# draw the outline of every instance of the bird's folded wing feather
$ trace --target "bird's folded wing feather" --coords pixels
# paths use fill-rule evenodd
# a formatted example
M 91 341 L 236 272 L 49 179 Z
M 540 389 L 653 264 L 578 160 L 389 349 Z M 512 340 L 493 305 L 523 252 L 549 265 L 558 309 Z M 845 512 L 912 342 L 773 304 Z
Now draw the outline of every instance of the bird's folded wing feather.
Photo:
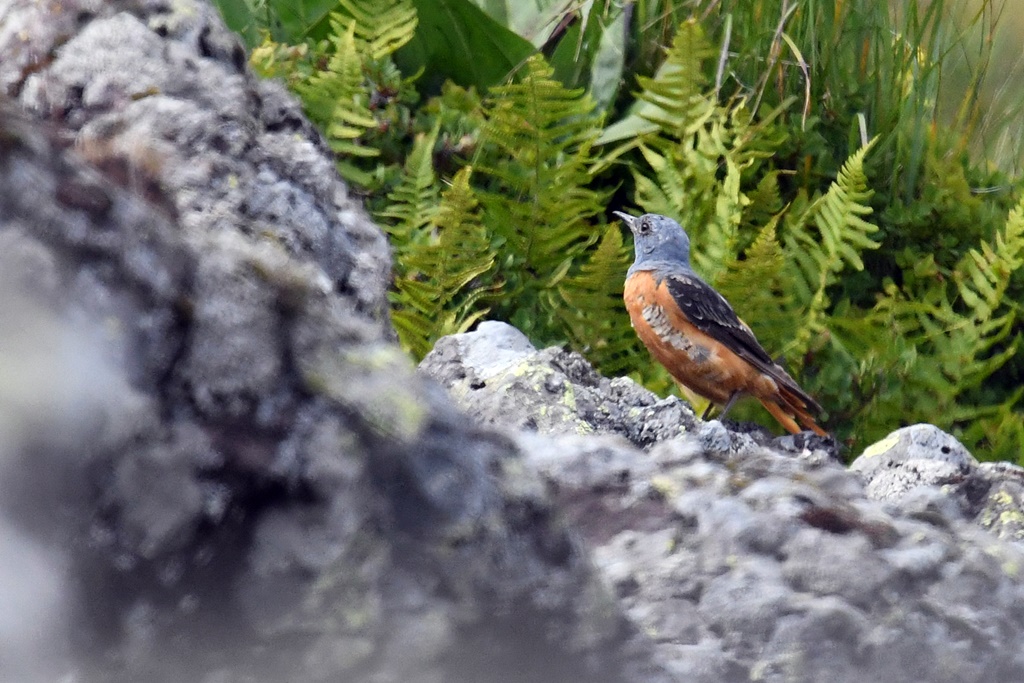
M 750 329 L 740 320 L 728 301 L 709 285 L 695 275 L 683 274 L 673 274 L 664 278 L 665 285 L 675 302 L 693 325 L 724 345 L 742 359 L 798 396 L 811 408 L 819 410 L 817 403 L 807 395 L 783 369 L 776 364 L 757 340 Z

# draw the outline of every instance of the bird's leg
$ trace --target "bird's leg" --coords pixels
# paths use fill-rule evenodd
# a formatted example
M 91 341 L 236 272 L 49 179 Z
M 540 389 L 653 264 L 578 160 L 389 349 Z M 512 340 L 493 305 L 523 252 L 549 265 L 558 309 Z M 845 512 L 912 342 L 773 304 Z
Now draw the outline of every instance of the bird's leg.
M 738 391 L 733 391 L 730 396 L 727 402 L 718 418 L 719 422 L 725 419 L 726 415 L 731 408 L 739 397 L 741 393 Z
M 701 417 L 701 421 L 707 421 L 711 413 L 715 406 L 714 402 L 709 402 L 707 406 Z

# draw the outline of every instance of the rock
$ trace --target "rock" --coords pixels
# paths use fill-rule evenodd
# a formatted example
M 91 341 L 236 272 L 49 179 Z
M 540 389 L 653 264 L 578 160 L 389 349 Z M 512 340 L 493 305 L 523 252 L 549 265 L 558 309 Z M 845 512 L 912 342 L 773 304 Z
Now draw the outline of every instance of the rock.
M 779 437 L 693 417 L 683 401 L 659 399 L 626 379 L 603 379 L 578 355 L 558 349 L 535 350 L 506 325 L 443 340 L 418 373 L 394 344 L 386 308 L 387 244 L 335 175 L 327 148 L 280 86 L 253 79 L 238 43 L 207 4 L 70 0 L 55 5 L 9 0 L 0 7 L 0 477 L 0 589 L 12 606 L 0 623 L 0 680 L 263 682 L 267 681 L 703 681 L 1024 680 L 1024 549 L 1013 538 L 1020 473 L 1010 466 L 978 465 L 934 432 L 907 462 L 938 448 L 940 467 L 915 464 L 899 485 L 870 484 L 903 461 L 895 455 L 849 472 L 834 459 L 834 444 L 805 435 Z M 437 376 L 473 414 L 461 413 L 428 374 Z M 921 475 L 960 471 L 938 489 Z M 871 500 L 864 488 L 893 493 L 887 501 Z
M 929 424 L 918 424 L 895 431 L 882 440 L 868 447 L 850 466 L 863 477 L 869 497 L 886 502 L 910 514 L 923 518 L 933 517 L 946 518 L 962 515 L 1001 537 L 1024 541 L 1024 468 L 1008 463 L 980 463 L 952 436 Z
M 535 680 L 555 671 L 560 679 L 669 680 L 652 662 L 652 645 L 627 620 L 514 441 L 475 427 L 434 384 L 421 379 L 394 341 L 385 302 L 390 269 L 387 242 L 339 180 L 327 146 L 280 84 L 259 81 L 247 70 L 244 51 L 209 4 L 72 0 L 57 4 L 0 2 L 0 327 L 0 528 L 0 591 L 17 597 L 18 619 L 0 620 L 0 679 L 100 681 L 422 681 Z
M 461 408 L 485 425 L 499 425 L 546 433 L 621 433 L 639 446 L 679 435 L 694 427 L 695 419 L 688 407 L 674 397 L 662 400 L 626 378 L 612 380 L 599 376 L 580 355 L 554 348 L 538 352 L 525 336 L 509 324 L 486 320 L 474 331 L 442 338 L 420 364 L 421 372 L 443 383 Z
M 599 376 L 580 354 L 557 348 L 537 350 L 522 333 L 506 323 L 485 320 L 473 331 L 442 338 L 420 364 L 420 371 L 444 385 L 460 407 L 483 425 L 497 425 L 553 434 L 619 434 L 641 448 L 686 434 L 696 435 L 705 449 L 721 452 L 739 452 L 770 446 L 794 453 L 816 452 L 821 456 L 838 457 L 838 446 L 833 440 L 806 433 L 775 438 L 757 427 L 744 432 L 728 429 L 718 421 L 698 421 L 688 405 L 674 396 L 661 399 L 626 377 L 610 379 Z
M 646 443 L 626 416 L 621 422 L 606 417 L 631 413 L 621 396 L 644 405 L 658 401 L 627 381 L 595 379 L 575 355 L 555 348 L 537 352 L 509 327 L 489 322 L 478 331 L 442 339 L 420 369 L 450 387 L 455 397 L 481 424 L 521 426 L 531 414 L 559 414 L 558 420 L 536 422 L 529 433 L 513 432 L 530 465 L 542 473 L 562 512 L 593 549 L 595 561 L 630 618 L 657 643 L 656 663 L 683 680 L 733 681 L 904 680 L 987 681 L 1024 674 L 1024 661 L 1015 652 L 1021 636 L 1024 589 L 1018 582 L 1024 548 L 1001 542 L 968 521 L 954 497 L 921 478 L 888 501 L 873 500 L 875 491 L 863 478 L 867 463 L 881 476 L 893 463 L 865 462 L 852 471 L 843 468 L 821 442 L 803 435 L 770 439 L 757 432 L 736 432 L 719 422 L 689 421 L 678 435 L 663 433 Z M 925 426 L 906 435 L 906 461 L 914 462 L 914 474 L 940 471 L 929 459 L 950 470 L 980 465 L 950 436 Z M 590 391 L 586 404 L 605 407 L 595 413 L 563 400 L 564 392 L 549 392 L 540 378 L 555 377 L 575 393 Z M 1006 634 L 999 646 L 981 645 L 980 630 L 965 642 L 957 631 L 961 623 L 984 623 L 983 632 Z M 952 663 L 940 654 L 950 650 L 964 655 Z M 996 556 L 982 570 L 978 553 Z M 648 449 L 646 456 L 630 447 L 629 442 Z
M 956 511 L 938 507 L 924 520 L 868 499 L 858 477 L 833 461 L 763 449 L 724 454 L 705 451 L 698 439 L 685 437 L 656 444 L 646 456 L 606 437 L 561 436 L 545 447 L 540 436 L 530 436 L 530 461 L 542 471 L 562 510 L 593 548 L 595 560 L 630 618 L 657 643 L 656 661 L 683 680 L 732 681 L 902 680 L 987 681 L 1021 678 L 1024 666 L 1018 647 L 1024 643 L 1024 585 L 1020 583 L 1024 550 L 964 521 Z M 953 660 L 942 655 L 951 651 L 959 653 Z

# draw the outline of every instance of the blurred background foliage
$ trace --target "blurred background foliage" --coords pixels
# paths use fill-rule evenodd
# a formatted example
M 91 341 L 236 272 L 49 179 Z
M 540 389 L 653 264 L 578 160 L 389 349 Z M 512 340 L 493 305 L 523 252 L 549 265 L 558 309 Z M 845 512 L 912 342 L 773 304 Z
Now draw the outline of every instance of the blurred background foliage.
M 850 446 L 850 454 L 904 424 L 927 421 L 953 432 L 981 458 L 1024 461 L 1024 358 L 1019 350 L 1024 279 L 1024 210 L 1019 202 L 1024 92 L 1020 48 L 1024 19 L 1008 0 L 502 0 L 218 0 L 225 19 L 248 43 L 257 72 L 287 82 L 336 153 L 339 170 L 390 234 L 395 254 L 394 320 L 404 347 L 420 359 L 440 335 L 468 329 L 482 317 L 508 320 L 541 345 L 566 344 L 584 353 L 605 375 L 627 374 L 662 394 L 676 389 L 635 338 L 621 302 L 622 280 L 632 257 L 628 232 L 609 218 L 611 209 L 663 212 L 680 220 L 692 237 L 695 267 L 730 299 L 764 344 L 828 410 L 826 425 Z M 768 415 L 749 402 L 732 416 L 771 424 Z

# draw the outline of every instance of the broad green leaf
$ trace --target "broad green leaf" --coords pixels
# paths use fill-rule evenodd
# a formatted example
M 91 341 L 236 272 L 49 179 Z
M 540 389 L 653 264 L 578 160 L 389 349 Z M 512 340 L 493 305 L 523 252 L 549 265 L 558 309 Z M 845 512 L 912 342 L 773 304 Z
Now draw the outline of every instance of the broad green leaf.
M 247 46 L 250 50 L 260 44 L 261 38 L 259 29 L 260 23 L 254 15 L 253 8 L 247 0 L 213 0 L 213 4 L 220 12 L 228 28 L 242 36 Z
M 414 0 L 419 20 L 416 36 L 393 56 L 402 72 L 410 74 L 423 70 L 421 88 L 428 92 L 438 92 L 446 78 L 462 86 L 474 86 L 481 90 L 506 81 L 534 50 L 531 44 L 494 20 L 469 0 Z
M 588 87 L 601 110 L 607 109 L 614 99 L 621 82 L 624 64 L 625 14 L 620 6 L 607 0 L 601 0 L 584 4 L 577 16 L 577 21 L 558 38 L 558 43 L 549 60 L 555 71 L 556 77 L 568 87 Z
M 625 12 L 620 11 L 607 25 L 602 27 L 598 49 L 592 60 L 590 84 L 590 92 L 599 109 L 607 111 L 613 104 L 622 82 L 625 63 L 626 17 Z
M 504 0 L 500 3 L 495 0 L 476 0 L 475 4 L 488 11 L 490 15 L 514 33 L 530 42 L 538 49 L 547 42 L 552 32 L 562 20 L 567 12 L 578 12 L 586 17 L 594 0 L 566 2 L 566 0 Z M 499 4 L 504 4 L 503 10 L 492 11 L 492 7 Z
M 327 20 L 328 16 L 337 6 L 337 0 L 267 0 L 268 9 L 275 13 L 280 23 L 280 29 L 281 35 L 274 36 L 278 41 L 293 44 L 301 43 L 307 36 L 324 37 L 319 33 L 328 29 Z

